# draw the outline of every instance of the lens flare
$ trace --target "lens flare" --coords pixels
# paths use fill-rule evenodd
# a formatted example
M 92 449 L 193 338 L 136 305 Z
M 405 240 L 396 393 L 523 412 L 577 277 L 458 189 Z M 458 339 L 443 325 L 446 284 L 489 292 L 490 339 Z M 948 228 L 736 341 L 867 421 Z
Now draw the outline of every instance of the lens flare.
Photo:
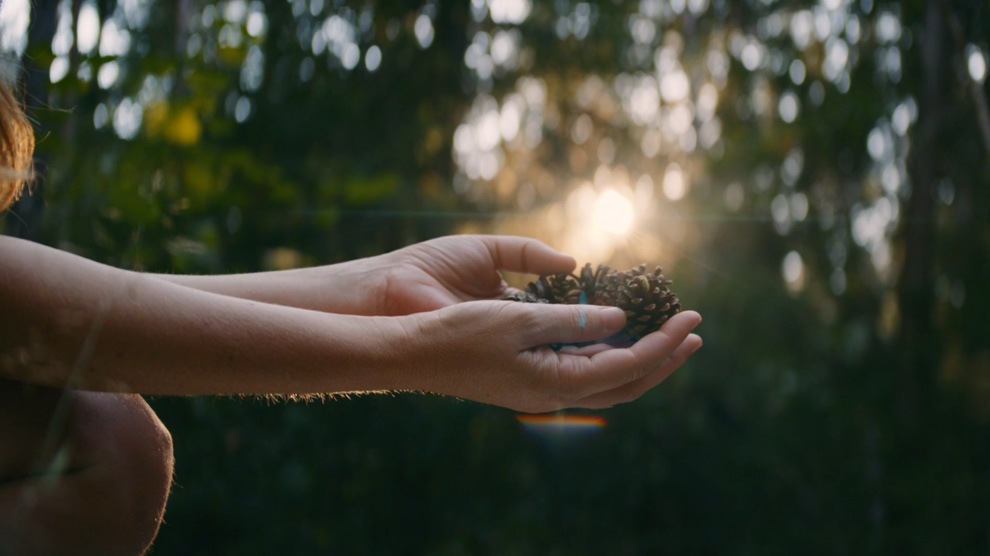
M 527 430 L 538 433 L 553 433 L 590 432 L 599 430 L 607 426 L 606 420 L 599 415 L 577 414 L 520 414 L 515 417 Z

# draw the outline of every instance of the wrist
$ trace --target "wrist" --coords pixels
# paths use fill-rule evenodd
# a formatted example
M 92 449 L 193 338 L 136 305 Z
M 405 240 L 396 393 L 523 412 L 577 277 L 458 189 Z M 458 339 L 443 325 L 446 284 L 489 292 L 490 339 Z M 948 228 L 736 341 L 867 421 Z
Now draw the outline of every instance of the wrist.
M 443 377 L 442 370 L 447 366 L 443 359 L 448 351 L 445 347 L 443 328 L 436 311 L 400 316 L 372 317 L 377 330 L 378 337 L 382 339 L 381 347 L 377 351 L 384 370 L 383 378 L 386 385 L 382 389 L 423 391 L 442 393 Z
M 278 289 L 284 297 L 279 304 L 328 313 L 347 315 L 368 316 L 378 314 L 374 292 L 378 290 L 380 280 L 371 269 L 367 259 L 363 259 L 329 265 L 285 271 L 276 274 L 278 281 Z

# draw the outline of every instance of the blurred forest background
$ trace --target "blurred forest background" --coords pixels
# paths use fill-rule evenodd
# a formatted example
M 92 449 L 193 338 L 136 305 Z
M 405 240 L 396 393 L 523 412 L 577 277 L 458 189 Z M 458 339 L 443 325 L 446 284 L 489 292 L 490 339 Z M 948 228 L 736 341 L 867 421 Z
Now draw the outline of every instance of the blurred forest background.
M 3 72 L 23 85 L 39 141 L 35 190 L 3 218 L 5 231 L 126 268 L 165 272 L 240 272 L 330 263 L 370 255 L 452 232 L 514 233 L 538 237 L 588 263 L 662 264 L 686 307 L 702 312 L 705 347 L 680 372 L 641 400 L 600 413 L 607 426 L 547 430 L 525 425 L 507 410 L 428 395 L 375 396 L 311 404 L 274 404 L 248 399 L 204 398 L 151 400 L 175 438 L 178 480 L 154 554 L 990 554 L 990 120 L 986 87 L 990 14 L 986 0 L 644 0 L 636 2 L 246 0 L 5 0 L 0 15 Z

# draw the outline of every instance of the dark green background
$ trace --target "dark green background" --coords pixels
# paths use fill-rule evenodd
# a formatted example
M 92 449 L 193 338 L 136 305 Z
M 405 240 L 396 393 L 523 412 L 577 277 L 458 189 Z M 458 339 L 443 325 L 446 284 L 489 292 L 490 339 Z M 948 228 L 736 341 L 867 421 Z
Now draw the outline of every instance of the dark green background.
M 230 272 L 338 262 L 461 231 L 530 233 L 560 247 L 566 240 L 540 225 L 580 182 L 593 178 L 604 137 L 614 145 L 611 166 L 654 177 L 651 212 L 603 264 L 663 264 L 685 306 L 702 312 L 705 346 L 679 373 L 637 402 L 601 412 L 609 426 L 593 432 L 545 434 L 525 429 L 508 410 L 427 395 L 368 396 L 305 404 L 222 398 L 150 400 L 175 438 L 176 484 L 154 554 L 990 554 L 990 136 L 985 85 L 972 79 L 967 62 L 987 50 L 988 6 L 979 0 L 827 3 L 781 2 L 536 2 L 522 22 L 495 22 L 482 4 L 414 2 L 127 2 L 35 2 L 20 76 L 38 137 L 36 190 L 3 218 L 6 231 L 121 267 L 162 272 Z M 614 101 L 618 76 L 656 76 L 655 51 L 679 42 L 676 59 L 689 79 L 693 99 L 711 78 L 710 51 L 723 51 L 729 68 L 718 89 L 719 141 L 688 153 L 667 140 L 649 157 L 640 148 L 644 129 L 621 110 L 581 105 L 579 86 L 597 75 Z M 454 134 L 481 95 L 503 104 L 524 76 L 542 80 L 546 92 L 539 145 L 498 144 L 507 162 L 494 180 L 471 180 L 455 160 Z M 92 9 L 130 32 L 130 47 L 116 52 L 52 47 L 61 21 Z M 516 32 L 515 67 L 498 67 L 488 79 L 465 65 L 465 53 L 480 30 L 495 36 L 499 30 Z M 361 57 L 353 70 L 325 52 L 314 56 L 307 37 L 331 15 L 352 23 Z M 789 22 L 806 10 L 833 30 L 800 46 L 792 39 Z M 688 170 L 690 188 L 680 201 L 667 201 L 659 186 L 671 161 Z M 113 123 L 115 109 L 139 101 L 142 125 L 123 137 Z M 869 243 L 860 236 L 878 202 L 897 214 Z M 791 251 L 803 260 L 803 282 L 788 288 L 781 265 Z M 807 217 L 789 223 L 779 205 L 801 193 L 808 202 Z M 265 31 L 252 38 L 237 15 L 237 8 L 265 14 Z M 838 39 L 848 48 L 842 77 L 824 69 Z M 263 55 L 259 83 L 241 78 L 251 48 Z M 800 103 L 796 120 L 783 121 L 778 101 L 790 91 Z M 416 21 L 428 17 L 435 36 L 426 49 L 416 41 Z M 583 113 L 593 117 L 591 137 L 578 145 L 573 131 Z M 119 78 L 104 88 L 94 78 L 109 63 L 119 64 Z M 372 44 L 382 49 L 381 67 L 368 72 L 364 57 Z M 60 56 L 69 74 L 52 84 L 50 66 Z M 797 84 L 786 69 L 802 59 L 807 76 Z M 235 106 L 242 97 L 252 104 L 248 118 L 238 123 Z M 569 214 L 572 226 L 593 225 L 591 215 Z M 886 167 L 894 167 L 897 188 L 883 188 Z M 871 130 L 887 137 L 871 157 Z M 745 44 L 764 54 L 747 67 Z M 802 162 L 796 175 L 786 168 L 797 151 Z

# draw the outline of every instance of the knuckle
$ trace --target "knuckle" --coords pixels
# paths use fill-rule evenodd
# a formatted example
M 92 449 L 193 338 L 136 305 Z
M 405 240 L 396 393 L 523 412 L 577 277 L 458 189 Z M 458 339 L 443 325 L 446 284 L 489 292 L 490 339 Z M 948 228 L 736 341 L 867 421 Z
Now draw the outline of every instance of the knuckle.
M 528 303 L 502 303 L 500 308 L 503 312 L 512 311 L 519 323 L 525 326 L 534 326 L 540 322 L 539 316 Z
M 583 328 L 590 325 L 595 326 L 599 325 L 598 318 L 598 313 L 595 311 L 589 311 L 580 306 L 577 306 L 568 312 L 568 323 L 573 328 Z
M 541 338 L 553 336 L 554 327 L 551 323 L 544 320 L 531 319 L 529 329 L 537 336 Z
M 524 326 L 527 336 L 529 340 L 532 333 L 540 337 L 553 337 L 557 328 L 554 317 L 547 312 L 541 311 L 542 307 L 528 306 L 527 305 L 523 320 Z
M 521 263 L 524 268 L 530 268 L 531 266 L 530 255 L 529 251 L 530 247 L 530 242 L 527 241 L 522 243 L 519 254 Z

